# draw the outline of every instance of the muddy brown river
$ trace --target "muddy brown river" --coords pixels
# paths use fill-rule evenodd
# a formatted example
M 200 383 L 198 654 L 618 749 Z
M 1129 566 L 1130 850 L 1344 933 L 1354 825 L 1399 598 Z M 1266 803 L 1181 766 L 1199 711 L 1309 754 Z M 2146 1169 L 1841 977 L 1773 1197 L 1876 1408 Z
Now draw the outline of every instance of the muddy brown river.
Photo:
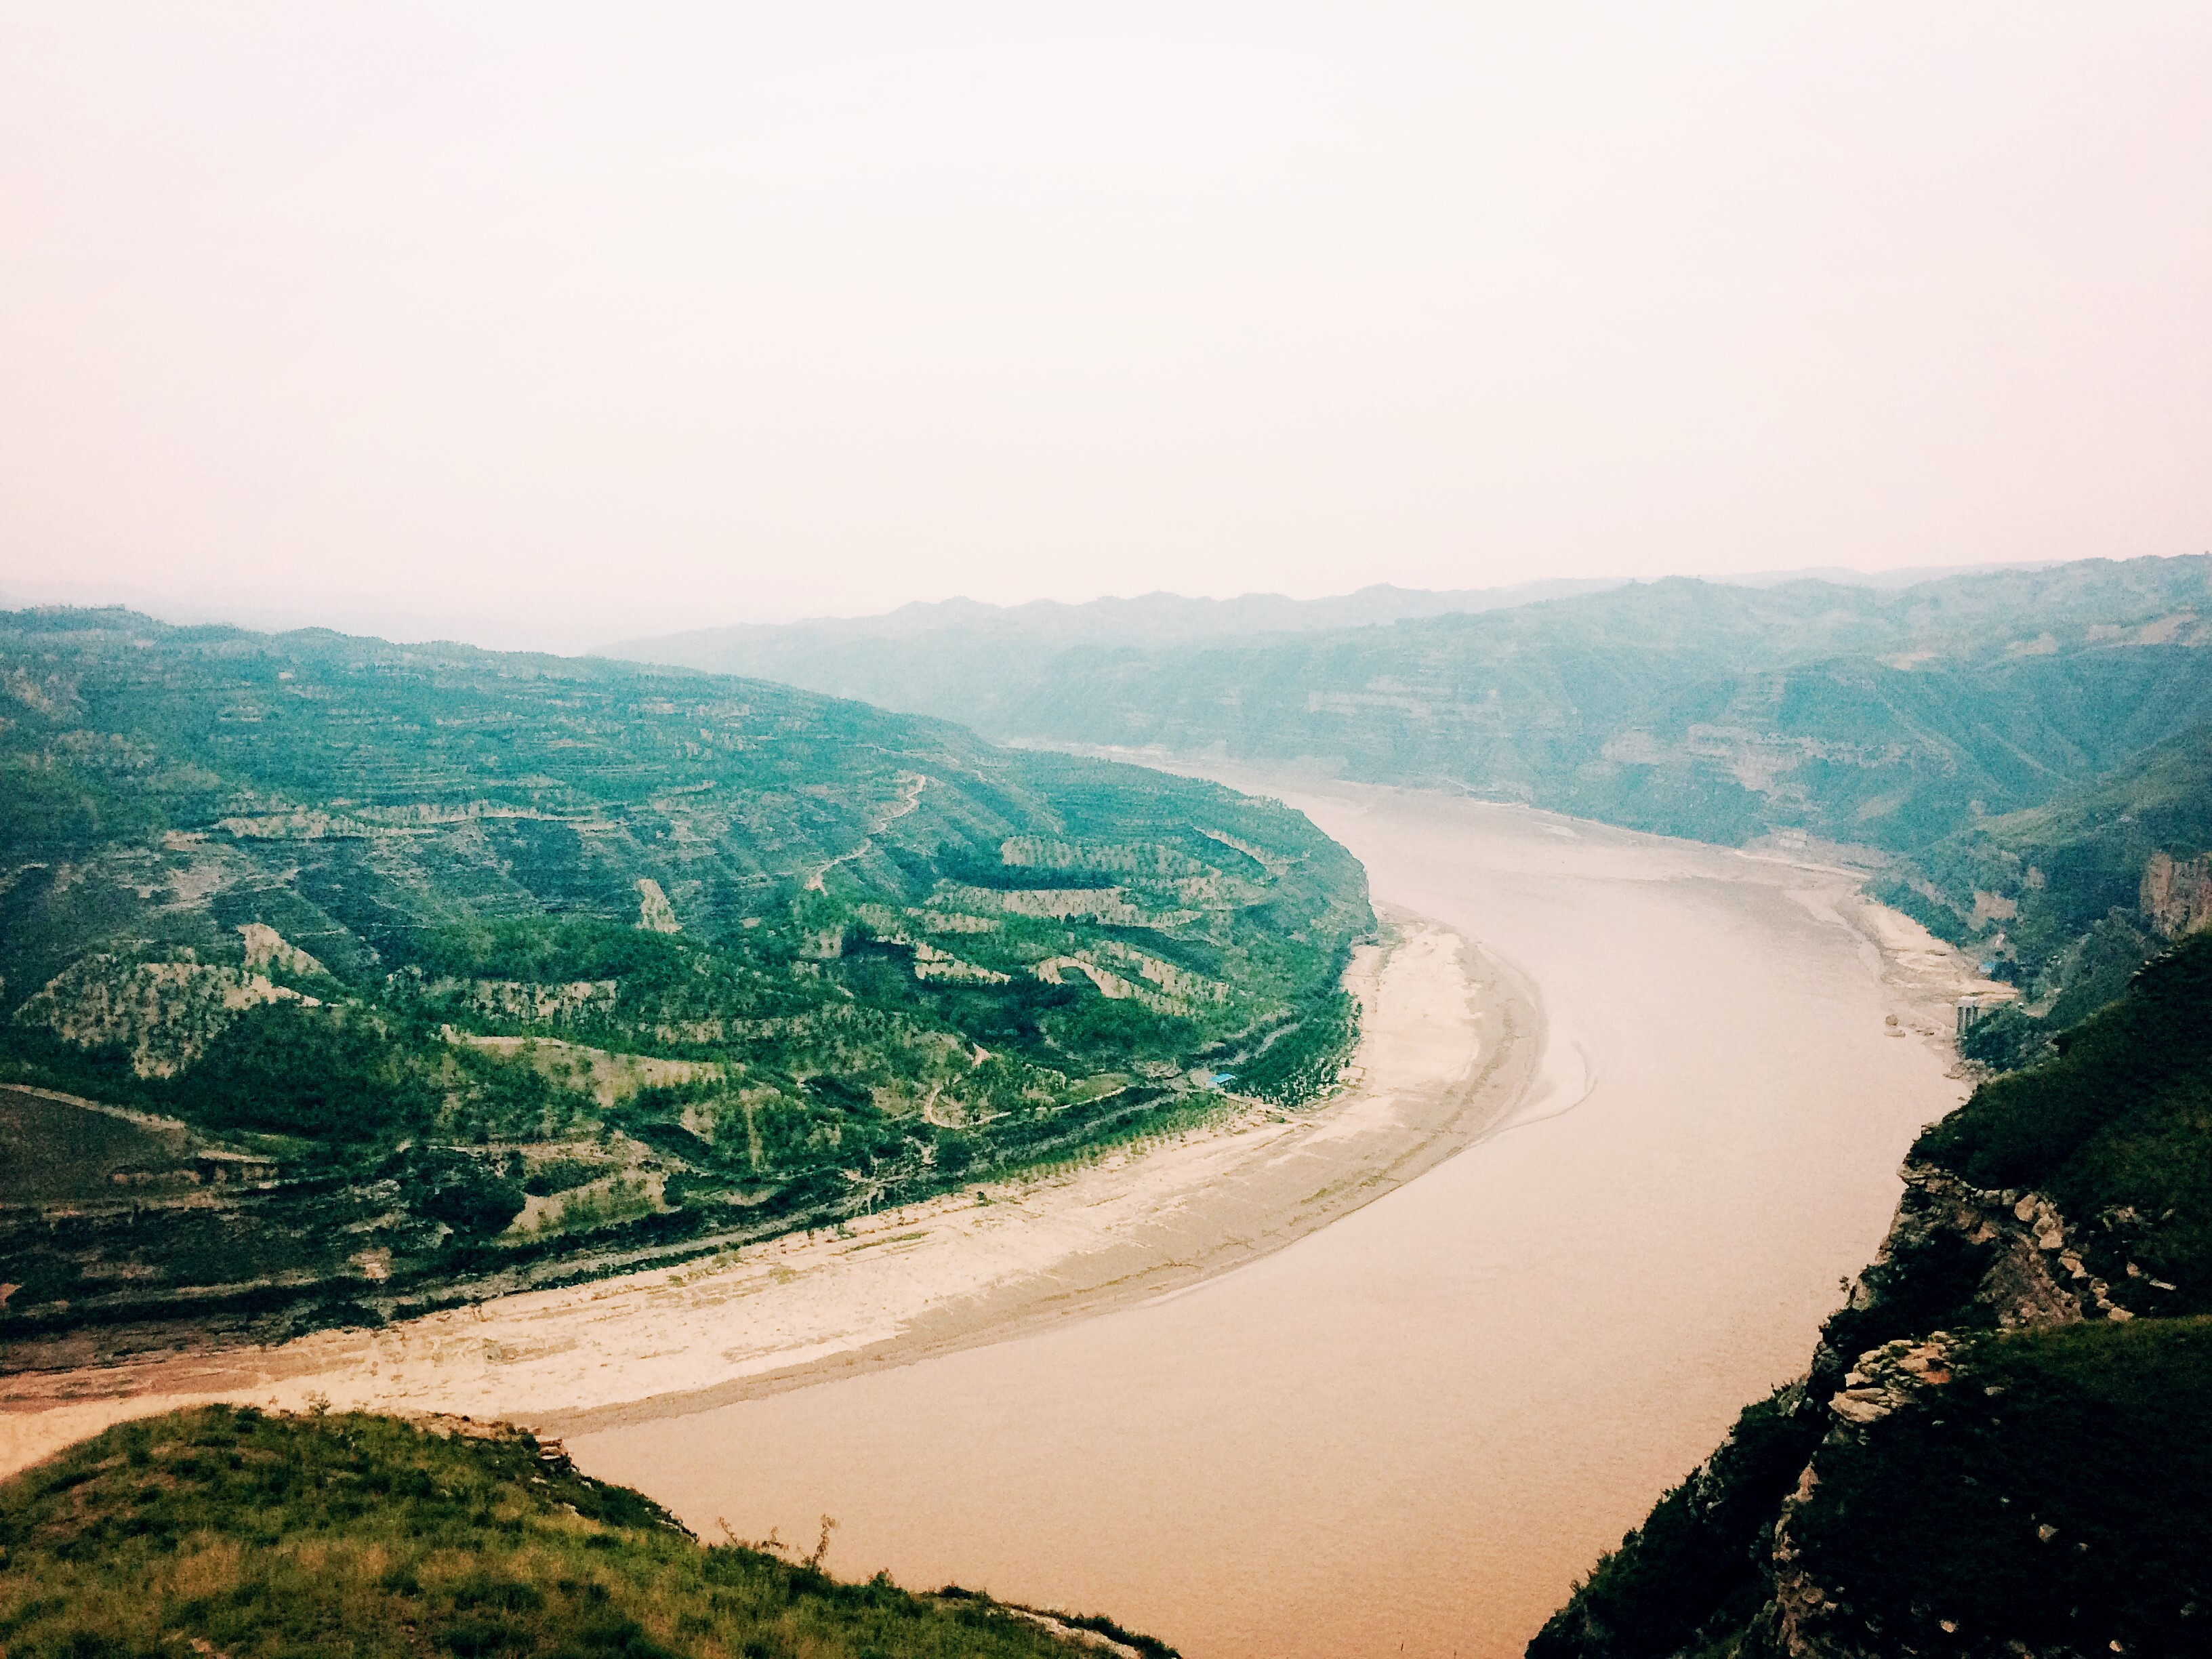
M 1899 1189 L 1895 1168 L 1916 1130 L 1964 1098 L 1946 1041 L 1957 965 L 1858 900 L 1846 876 L 1501 807 L 1407 793 L 1275 787 L 1365 860 L 1377 899 L 1443 920 L 1526 975 L 1543 1008 L 1537 1080 L 1508 1127 L 1398 1190 L 1273 1255 L 1177 1293 L 1012 1341 L 571 1439 L 584 1468 L 653 1493 L 702 1534 L 814 1542 L 823 1515 L 836 1519 L 826 1565 L 844 1578 L 884 1570 L 916 1588 L 958 1583 L 1038 1605 L 1106 1612 L 1201 1659 L 1379 1654 L 1494 1656 L 1517 1653 L 1579 1574 L 1709 1450 L 1741 1405 L 1803 1369 L 1819 1322 L 1881 1237 Z

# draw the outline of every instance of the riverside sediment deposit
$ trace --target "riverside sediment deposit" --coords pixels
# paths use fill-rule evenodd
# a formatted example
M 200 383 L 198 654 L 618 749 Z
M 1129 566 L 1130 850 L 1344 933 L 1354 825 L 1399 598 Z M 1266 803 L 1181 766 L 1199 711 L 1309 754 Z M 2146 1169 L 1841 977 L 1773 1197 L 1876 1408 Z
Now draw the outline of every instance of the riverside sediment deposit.
M 1514 981 L 1447 928 L 1401 916 L 1382 945 L 1358 947 L 1346 981 L 1362 1002 L 1362 1042 L 1340 1091 L 1321 1106 L 1293 1114 L 1224 1096 L 1212 1122 L 1150 1145 L 1097 1153 L 1057 1171 L 985 1185 L 672 1268 L 497 1299 L 375 1330 L 328 1331 L 285 1344 L 10 1376 L 0 1384 L 0 1474 L 118 1418 L 213 1397 L 295 1407 L 311 1401 L 510 1419 L 560 1432 L 670 1415 L 964 1347 L 1158 1296 L 1266 1255 L 1409 1181 L 1500 1122 L 1521 1098 L 1534 1052 L 1534 1010 Z

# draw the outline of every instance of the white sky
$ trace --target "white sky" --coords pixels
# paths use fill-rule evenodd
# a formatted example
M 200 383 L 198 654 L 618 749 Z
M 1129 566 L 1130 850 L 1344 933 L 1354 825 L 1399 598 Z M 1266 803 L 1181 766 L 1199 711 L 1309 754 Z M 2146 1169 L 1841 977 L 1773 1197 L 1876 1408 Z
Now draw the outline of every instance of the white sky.
M 1539 577 L 2180 553 L 2212 542 L 2212 6 L 2185 4 L 1340 5 L 773 4 L 27 3 L 0 3 L 0 594 L 152 599 L 216 613 L 571 648 L 638 631 L 976 598 L 1490 585 Z

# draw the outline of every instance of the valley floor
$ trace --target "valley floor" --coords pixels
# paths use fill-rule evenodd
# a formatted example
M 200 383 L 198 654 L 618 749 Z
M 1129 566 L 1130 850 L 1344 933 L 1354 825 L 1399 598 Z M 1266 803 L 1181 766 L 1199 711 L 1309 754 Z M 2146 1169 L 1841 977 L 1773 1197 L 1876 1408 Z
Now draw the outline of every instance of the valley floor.
M 1157 1146 L 1114 1151 L 1045 1177 L 987 1186 L 674 1268 L 490 1301 L 378 1330 L 325 1332 L 278 1346 L 155 1358 L 81 1370 L 20 1374 L 0 1382 L 0 1473 L 14 1471 L 118 1419 L 213 1400 L 297 1408 L 321 1396 L 341 1407 L 470 1413 L 570 1433 L 669 1415 L 979 1344 L 1176 1290 L 1276 1249 L 1402 1184 L 1510 1119 L 1542 1046 L 1534 1001 L 1512 975 L 1445 927 L 1402 915 L 1383 945 L 1361 947 L 1346 979 L 1363 1003 L 1363 1036 L 1353 1068 L 1335 1099 L 1295 1115 L 1226 1098 L 1219 1121 Z
M 1800 1368 L 1838 1279 L 1868 1261 L 1897 1202 L 1897 1162 L 1919 1127 L 1964 1097 L 1950 1039 L 1954 1000 L 1993 993 L 1954 951 L 1858 896 L 1856 874 L 1437 796 L 1237 777 L 1284 794 L 1364 859 L 1379 896 L 1404 907 L 1395 952 L 1362 957 L 1363 1073 L 1336 1101 L 1291 1119 L 1257 1108 L 1169 1146 L 860 1221 L 843 1236 L 777 1240 L 728 1261 L 512 1298 L 376 1333 L 329 1333 L 280 1348 L 0 1382 L 0 1468 L 15 1468 L 112 1420 L 199 1399 L 369 1405 L 506 1417 L 564 1435 L 582 1468 L 647 1491 L 700 1532 L 811 1538 L 822 1513 L 839 1516 L 833 1571 L 982 1587 L 1015 1601 L 1104 1607 L 1207 1659 L 1274 1659 L 1374 1650 L 1490 1659 L 1516 1654 L 1578 1576 L 1707 1450 L 1741 1405 Z
M 1199 1659 L 1328 1659 L 1350 1653 L 1514 1659 L 1583 1572 L 1703 1456 L 1743 1404 L 1800 1370 L 1840 1277 L 1868 1261 L 1898 1202 L 1898 1162 L 1920 1127 L 1965 1096 L 1951 1040 L 1956 999 L 1992 993 L 1952 951 L 1863 901 L 1857 876 L 1799 848 L 1759 857 L 1439 795 L 1232 777 L 1300 806 L 1364 860 L 1378 897 L 1459 928 L 1518 971 L 1543 1012 L 1527 1043 L 1533 1075 L 1500 1132 L 1289 1247 L 1176 1293 L 917 1364 L 840 1367 L 817 1385 L 568 1437 L 580 1467 L 649 1492 L 702 1534 L 813 1538 L 821 1515 L 836 1516 L 834 1570 L 919 1585 L 957 1582 L 1018 1601 L 1103 1607 Z

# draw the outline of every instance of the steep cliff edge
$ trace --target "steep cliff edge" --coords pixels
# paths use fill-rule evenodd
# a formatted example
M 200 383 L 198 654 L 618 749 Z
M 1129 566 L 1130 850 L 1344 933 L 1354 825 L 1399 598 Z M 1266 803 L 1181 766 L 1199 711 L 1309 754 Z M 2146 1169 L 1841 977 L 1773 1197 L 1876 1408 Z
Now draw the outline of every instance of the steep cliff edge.
M 2170 939 L 2212 927 L 2212 854 L 2178 860 L 2160 849 L 2148 857 L 2139 886 L 2139 908 L 2153 929 L 2162 938 Z
M 1862 1659 L 1890 1655 L 2040 1656 L 2201 1653 L 2212 1637 L 2212 940 L 2196 937 L 2143 969 L 2120 1000 L 2065 1035 L 2050 1061 L 1991 1081 L 1915 1146 L 1898 1215 L 1882 1249 L 1826 1327 L 1806 1377 L 1747 1410 L 1723 1446 L 1596 1566 L 1529 1647 L 1531 1659 L 1662 1659 L 1673 1656 Z

